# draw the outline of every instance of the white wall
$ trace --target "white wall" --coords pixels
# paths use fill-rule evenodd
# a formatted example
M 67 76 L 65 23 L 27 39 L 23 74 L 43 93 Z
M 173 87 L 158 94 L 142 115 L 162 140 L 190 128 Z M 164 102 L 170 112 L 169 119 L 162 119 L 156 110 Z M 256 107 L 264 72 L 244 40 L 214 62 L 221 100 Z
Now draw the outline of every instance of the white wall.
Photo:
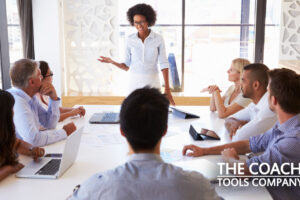
M 63 91 L 62 84 L 63 83 L 62 78 L 63 60 L 61 36 L 62 36 L 61 29 L 60 30 L 61 13 L 60 0 L 46 0 L 48 1 L 40 0 L 32 0 L 33 12 L 33 20 L 35 56 L 36 60 L 44 60 L 48 62 L 51 69 L 54 74 L 53 83 L 57 91 L 57 95 L 61 97 Z

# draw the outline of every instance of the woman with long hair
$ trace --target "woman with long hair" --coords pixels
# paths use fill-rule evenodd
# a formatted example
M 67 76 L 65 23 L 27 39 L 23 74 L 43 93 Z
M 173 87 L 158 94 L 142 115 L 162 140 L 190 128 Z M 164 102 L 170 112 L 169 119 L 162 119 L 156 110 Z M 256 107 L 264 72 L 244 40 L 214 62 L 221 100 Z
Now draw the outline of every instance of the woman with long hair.
M 38 147 L 34 147 L 28 143 L 16 138 L 14 122 L 13 121 L 13 107 L 15 102 L 13 97 L 10 93 L 0 89 L 0 111 L 1 109 L 0 116 L 0 181 L 2 180 L 11 174 L 16 172 L 20 170 L 20 169 L 24 167 L 21 163 L 18 162 L 18 152 L 25 155 L 32 156 L 35 160 L 39 157 L 43 156 L 45 152 L 43 148 Z

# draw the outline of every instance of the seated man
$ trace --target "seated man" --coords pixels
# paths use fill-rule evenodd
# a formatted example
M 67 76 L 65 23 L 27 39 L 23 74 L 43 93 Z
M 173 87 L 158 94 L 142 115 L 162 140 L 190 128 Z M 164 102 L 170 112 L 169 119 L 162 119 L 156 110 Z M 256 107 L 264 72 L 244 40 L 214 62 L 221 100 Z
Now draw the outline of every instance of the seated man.
M 156 89 L 146 88 L 136 90 L 127 97 L 122 104 L 120 115 L 120 126 L 121 134 L 126 137 L 129 148 L 130 157 L 127 163 L 112 170 L 102 173 L 98 173 L 91 177 L 78 188 L 70 199 L 105 199 L 114 200 L 118 199 L 123 200 L 144 199 L 154 199 L 158 200 L 173 199 L 171 200 L 187 199 L 191 200 L 196 199 L 219 199 L 219 198 L 210 184 L 202 175 L 196 172 L 187 172 L 178 167 L 163 162 L 160 156 L 160 148 L 161 140 L 167 131 L 168 114 L 169 100 Z
M 60 130 L 50 130 L 40 131 L 40 127 L 42 126 L 47 129 L 55 129 L 59 118 L 59 108 L 60 100 L 57 96 L 56 91 L 52 84 L 50 83 L 41 84 L 41 73 L 38 67 L 38 63 L 29 59 L 21 59 L 16 61 L 10 70 L 10 76 L 12 81 L 13 87 L 8 90 L 13 96 L 15 100 L 14 111 L 14 125 L 15 123 L 17 137 L 35 146 L 41 146 L 53 143 L 64 139 L 76 130 L 75 124 L 71 123 L 67 124 Z M 35 95 L 39 92 L 45 95 L 49 96 L 50 100 L 48 110 L 45 110 L 40 103 Z
M 182 154 L 195 157 L 199 156 L 217 154 L 222 154 L 223 160 L 232 166 L 235 162 L 240 162 L 238 154 L 244 154 L 252 151 L 253 153 L 264 152 L 261 154 L 253 157 L 245 161 L 244 163 L 246 175 L 251 175 L 249 168 L 252 163 L 256 163 L 251 168 L 253 173 L 261 174 L 259 169 L 266 163 L 271 164 L 270 169 L 275 164 L 281 165 L 285 163 L 292 163 L 296 164 L 295 167 L 300 163 L 300 108 L 300 75 L 291 70 L 285 69 L 276 69 L 269 72 L 270 82 L 268 90 L 269 90 L 269 107 L 276 113 L 278 120 L 274 127 L 263 134 L 250 137 L 250 139 L 214 147 L 206 148 L 201 148 L 194 145 L 185 146 Z M 268 189 L 274 199 L 300 199 L 300 187 L 272 187 Z M 285 171 L 291 171 L 291 167 L 287 166 L 283 166 L 288 168 Z
M 275 114 L 269 109 L 268 102 L 267 86 L 268 84 L 268 73 L 267 75 L 268 68 L 263 64 L 255 63 L 245 66 L 243 71 L 241 85 L 241 89 L 243 93 L 243 97 L 247 98 L 251 98 L 253 102 L 248 105 L 247 107 L 231 116 L 231 117 L 225 120 L 225 125 L 230 134 L 232 141 L 236 141 L 248 139 L 252 136 L 258 135 L 270 129 L 275 123 L 277 119 Z

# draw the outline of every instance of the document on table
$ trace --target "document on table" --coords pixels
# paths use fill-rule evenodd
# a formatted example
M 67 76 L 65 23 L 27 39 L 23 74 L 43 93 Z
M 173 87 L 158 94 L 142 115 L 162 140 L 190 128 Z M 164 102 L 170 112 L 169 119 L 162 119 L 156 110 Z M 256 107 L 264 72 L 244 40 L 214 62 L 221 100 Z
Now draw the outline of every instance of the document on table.
M 126 143 L 126 139 L 120 135 L 114 134 L 83 134 L 81 142 L 82 142 L 87 145 L 95 147 L 99 147 L 116 144 L 124 144 Z
M 167 149 L 162 149 L 161 153 L 160 154 L 161 158 L 166 162 L 171 163 L 179 161 L 183 161 L 193 159 L 190 157 L 184 156 L 183 157 L 182 152 L 181 150 Z

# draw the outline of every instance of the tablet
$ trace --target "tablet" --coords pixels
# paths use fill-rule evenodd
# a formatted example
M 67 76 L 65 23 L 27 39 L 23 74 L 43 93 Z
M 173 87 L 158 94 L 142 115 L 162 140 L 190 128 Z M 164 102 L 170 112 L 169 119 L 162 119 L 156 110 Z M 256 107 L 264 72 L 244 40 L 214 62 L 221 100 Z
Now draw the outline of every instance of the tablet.
M 191 136 L 192 136 L 194 140 L 220 140 L 220 137 L 213 131 L 206 129 L 202 128 L 199 134 L 198 132 L 197 132 L 193 126 L 194 125 L 190 125 L 190 127 L 189 132 Z

